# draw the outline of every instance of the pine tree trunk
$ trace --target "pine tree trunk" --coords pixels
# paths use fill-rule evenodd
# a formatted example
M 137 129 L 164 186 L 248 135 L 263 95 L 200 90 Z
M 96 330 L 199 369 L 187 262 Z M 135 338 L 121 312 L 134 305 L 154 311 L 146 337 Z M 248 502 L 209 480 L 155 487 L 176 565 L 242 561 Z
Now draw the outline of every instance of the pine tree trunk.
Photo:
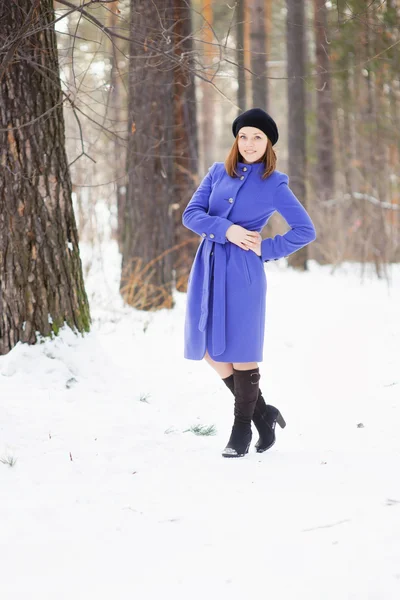
M 117 213 L 119 222 L 117 226 L 117 235 L 120 253 L 123 251 L 123 240 L 118 235 L 124 231 L 123 223 L 120 221 L 124 218 L 125 208 L 127 183 L 126 166 L 126 140 L 122 139 L 123 135 L 123 125 L 126 121 L 126 96 L 124 92 L 124 88 L 123 73 L 126 68 L 120 68 L 119 64 L 121 55 L 115 46 L 113 40 L 107 40 L 110 54 L 110 88 L 108 101 L 109 107 L 108 113 L 112 121 L 112 130 L 116 135 L 112 137 L 110 145 L 110 150 L 117 159 L 113 162 L 115 181 L 114 187 L 117 201 Z M 113 32 L 121 31 L 121 25 L 118 12 L 119 8 L 119 0 L 117 0 L 109 5 L 108 11 L 108 26 Z M 130 32 L 123 32 L 128 35 Z M 121 40 L 119 44 L 121 47 Z M 126 43 L 124 40 L 124 47 Z
M 201 121 L 200 125 L 201 131 L 201 135 L 202 161 L 201 170 L 204 174 L 214 161 L 215 152 L 216 154 L 214 131 L 214 111 L 213 106 L 215 98 L 212 86 L 206 80 L 201 80 L 200 86 L 201 92 Z M 204 67 L 203 76 L 210 81 L 214 73 L 213 58 L 215 51 L 212 44 L 215 42 L 213 31 L 213 8 L 209 0 L 202 0 L 202 14 L 204 18 L 202 25 L 202 38 L 204 42 L 202 46 L 202 60 Z
M 245 60 L 244 52 L 245 48 L 244 33 L 245 5 L 245 0 L 238 0 L 236 7 L 236 26 L 237 48 L 236 57 L 238 68 L 238 86 L 237 101 L 239 108 L 239 112 L 246 110 L 246 81 L 244 68 Z
M 317 78 L 316 77 L 317 101 L 317 134 L 316 138 L 317 152 L 317 196 L 319 200 L 324 201 L 332 198 L 334 190 L 334 151 L 331 84 L 327 14 L 326 0 L 314 0 L 315 49 Z
M 265 18 L 264 9 L 265 0 L 251 0 L 250 6 L 251 8 L 251 68 L 253 73 L 252 78 L 252 106 L 261 108 L 265 110 L 268 104 L 267 93 L 266 36 Z
M 332 224 L 333 217 L 327 201 L 334 198 L 334 151 L 333 118 L 332 86 L 330 70 L 330 33 L 328 29 L 328 10 L 324 0 L 314 0 L 314 16 L 315 62 L 316 77 L 315 82 L 316 108 L 316 133 L 315 137 L 316 159 L 313 170 L 313 195 L 319 206 L 319 213 L 324 215 L 323 222 Z M 327 227 L 319 228 L 318 241 L 313 247 L 313 256 L 321 265 L 329 261 L 324 253 L 324 249 L 329 247 L 329 240 L 332 234 L 331 224 Z M 349 150 L 346 144 L 343 153 Z M 338 156 L 342 159 L 342 152 Z
M 290 179 L 290 186 L 297 197 L 306 207 L 306 170 L 307 166 L 306 155 L 306 126 L 305 103 L 305 90 L 304 77 L 306 70 L 304 55 L 304 0 L 287 0 L 287 64 L 288 86 L 288 145 L 289 149 L 288 172 Z M 306 246 L 289 257 L 289 264 L 294 267 L 305 269 L 308 256 L 308 247 Z
M 121 293 L 127 303 L 141 310 L 153 310 L 163 307 L 169 308 L 173 305 L 172 294 L 172 258 L 170 250 L 173 244 L 173 221 L 172 214 L 174 199 L 173 164 L 173 141 L 174 119 L 173 96 L 174 77 L 171 62 L 172 52 L 171 32 L 165 33 L 171 27 L 173 19 L 173 0 L 159 0 L 152 2 L 145 0 L 131 0 L 130 46 L 128 124 L 128 145 L 127 168 L 129 179 L 124 219 L 122 276 L 121 281 Z M 133 42 L 138 39 L 144 40 L 140 47 Z
M 29 0 L 0 4 L 0 18 L 3 39 L 15 45 L 12 52 L 7 55 L 7 48 L 2 52 L 3 70 L 0 82 L 0 160 L 1 168 L 0 191 L 0 354 L 8 353 L 19 341 L 35 344 L 38 335 L 47 336 L 57 332 L 65 324 L 81 332 L 89 330 L 90 320 L 89 308 L 84 286 L 78 243 L 78 237 L 71 198 L 71 184 L 65 147 L 65 135 L 56 38 L 53 25 L 54 15 L 52 0 L 42 0 L 35 5 Z
M 197 182 L 198 158 L 198 141 L 197 132 L 195 86 L 194 77 L 190 69 L 194 69 L 191 12 L 190 0 L 175 0 L 174 17 L 175 24 L 174 31 L 174 37 L 175 55 L 181 66 L 174 69 L 174 134 L 175 146 L 174 151 L 175 201 L 171 208 L 174 220 L 174 245 L 178 248 L 173 254 L 173 267 L 175 272 L 176 286 L 178 291 L 186 292 L 188 277 L 195 249 L 198 245 L 198 237 L 181 225 L 182 214 L 192 194 Z
M 252 58 L 251 53 L 251 8 L 248 0 L 244 0 L 243 13 L 243 76 L 245 99 L 243 109 L 252 106 L 252 87 L 251 62 Z M 239 65 L 238 58 L 237 56 L 237 62 Z M 238 30 L 238 35 L 241 34 Z

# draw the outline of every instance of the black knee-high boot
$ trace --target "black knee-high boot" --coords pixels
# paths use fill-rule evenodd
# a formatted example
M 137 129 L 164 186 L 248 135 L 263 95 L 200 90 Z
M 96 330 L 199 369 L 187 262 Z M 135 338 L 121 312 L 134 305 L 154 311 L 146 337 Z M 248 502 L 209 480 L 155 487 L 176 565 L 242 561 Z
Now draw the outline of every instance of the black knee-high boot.
M 253 422 L 259 434 L 259 439 L 255 445 L 257 452 L 261 453 L 270 448 L 276 442 L 275 431 L 276 422 L 283 428 L 287 425 L 286 424 L 279 410 L 274 406 L 266 404 L 260 389 L 259 390 L 257 400 L 253 415 Z M 232 374 L 222 380 L 234 395 L 234 378 Z
M 252 438 L 251 423 L 258 396 L 259 384 L 259 367 L 252 369 L 243 371 L 234 369 L 233 373 L 235 402 L 234 409 L 234 422 L 230 438 L 227 445 L 222 454 L 225 457 L 240 457 L 245 455 L 248 451 Z

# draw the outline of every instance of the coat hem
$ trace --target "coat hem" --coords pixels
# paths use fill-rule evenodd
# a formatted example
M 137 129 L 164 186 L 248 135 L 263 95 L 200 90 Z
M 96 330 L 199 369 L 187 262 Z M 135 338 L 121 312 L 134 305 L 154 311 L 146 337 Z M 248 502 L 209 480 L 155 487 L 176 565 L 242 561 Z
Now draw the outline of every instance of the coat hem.
M 214 361 L 216 362 L 227 363 L 248 363 L 255 362 L 259 363 L 263 362 L 263 357 L 259 358 L 252 359 L 246 360 L 240 359 L 242 360 L 236 360 L 229 358 L 225 358 L 221 360 L 219 360 L 217 356 L 211 356 L 210 354 L 210 358 Z M 205 356 L 205 351 L 202 357 L 196 357 L 184 355 L 184 358 L 188 360 L 192 360 L 199 361 L 203 360 Z

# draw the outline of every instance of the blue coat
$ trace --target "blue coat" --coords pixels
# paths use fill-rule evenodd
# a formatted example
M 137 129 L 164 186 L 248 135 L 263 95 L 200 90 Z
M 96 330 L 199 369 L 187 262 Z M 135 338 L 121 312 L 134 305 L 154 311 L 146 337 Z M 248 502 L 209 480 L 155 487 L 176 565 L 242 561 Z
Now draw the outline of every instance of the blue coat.
M 261 362 L 263 357 L 267 281 L 263 263 L 285 257 L 313 241 L 316 236 L 314 225 L 306 211 L 288 186 L 288 175 L 275 170 L 267 179 L 261 179 L 263 163 L 247 164 L 238 161 L 239 177 L 230 177 L 225 170 L 224 163 L 218 162 L 212 165 L 184 211 L 182 217 L 182 224 L 202 237 L 189 275 L 184 332 L 184 358 L 201 361 L 207 349 L 212 359 L 219 362 Z M 291 228 L 287 233 L 263 240 L 261 244 L 262 257 L 257 256 L 252 250 L 245 251 L 226 239 L 226 231 L 233 224 L 238 224 L 249 230 L 261 232 L 270 217 L 276 210 L 281 214 Z

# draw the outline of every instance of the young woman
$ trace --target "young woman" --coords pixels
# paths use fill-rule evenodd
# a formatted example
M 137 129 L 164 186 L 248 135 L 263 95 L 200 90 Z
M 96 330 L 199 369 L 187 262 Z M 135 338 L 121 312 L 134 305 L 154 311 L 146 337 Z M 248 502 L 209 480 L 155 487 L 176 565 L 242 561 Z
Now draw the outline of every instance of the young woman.
M 213 164 L 192 197 L 182 216 L 182 224 L 202 237 L 189 276 L 185 322 L 184 358 L 195 360 L 205 359 L 215 370 L 234 395 L 234 422 L 230 438 L 222 455 L 226 457 L 241 457 L 248 452 L 252 436 L 251 420 L 260 434 L 256 448 L 259 453 L 267 450 L 275 441 L 275 424 L 285 427 L 285 423 L 278 409 L 265 403 L 259 387 L 260 374 L 258 364 L 263 358 L 267 282 L 263 263 L 286 257 L 314 240 L 316 236 L 314 226 L 307 212 L 288 186 L 288 176 L 276 170 L 276 156 L 272 146 L 279 140 L 277 126 L 272 117 L 260 108 L 253 108 L 239 115 L 232 124 L 234 143 L 224 163 L 218 162 Z M 291 228 L 286 234 L 262 240 L 261 231 L 275 210 L 281 214 Z

